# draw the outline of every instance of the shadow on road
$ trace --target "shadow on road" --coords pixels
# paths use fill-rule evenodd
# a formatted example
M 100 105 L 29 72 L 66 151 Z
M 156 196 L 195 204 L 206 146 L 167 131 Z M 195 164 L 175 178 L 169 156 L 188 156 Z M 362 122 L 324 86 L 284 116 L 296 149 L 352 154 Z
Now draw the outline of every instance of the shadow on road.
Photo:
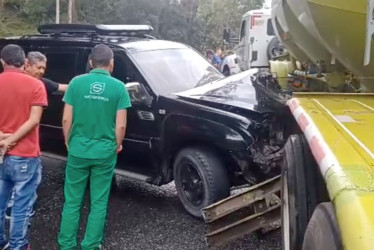
M 205 226 L 203 222 L 188 215 L 184 210 L 178 199 L 174 184 L 158 187 L 128 179 L 117 178 L 117 189 L 112 190 L 109 202 L 107 224 L 104 245 L 104 249 L 115 250 L 161 249 L 159 250 L 207 249 L 204 239 Z M 57 236 L 59 229 L 63 200 L 64 162 L 44 159 L 43 180 L 38 193 L 37 213 L 32 222 L 30 238 L 32 250 L 57 250 Z M 260 239 L 253 235 L 244 240 L 235 242 L 223 248 L 236 250 L 245 249 L 281 249 L 279 231 Z M 79 239 L 81 240 L 89 207 L 87 194 L 86 199 L 82 209 L 83 213 Z

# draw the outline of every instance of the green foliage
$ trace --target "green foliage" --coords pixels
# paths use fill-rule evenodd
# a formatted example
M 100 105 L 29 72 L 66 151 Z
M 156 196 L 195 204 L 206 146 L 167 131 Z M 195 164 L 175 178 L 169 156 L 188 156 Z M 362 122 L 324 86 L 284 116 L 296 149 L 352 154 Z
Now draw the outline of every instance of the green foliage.
M 35 25 L 29 23 L 22 19 L 20 15 L 20 9 L 19 11 L 20 6 L 17 6 L 15 2 L 7 2 L 6 4 L 7 8 L 3 10 L 0 11 L 0 37 L 17 36 L 21 35 L 28 34 L 36 33 L 36 30 Z
M 222 40 L 223 29 L 230 28 L 235 31 L 239 29 L 241 17 L 247 11 L 253 9 L 261 8 L 264 0 L 75 0 L 76 9 L 75 14 L 76 18 L 75 22 L 84 23 L 117 24 L 150 24 L 155 28 L 154 35 L 163 39 L 178 41 L 188 44 L 200 50 L 210 47 L 221 46 L 223 41 Z M 5 21 L 1 19 L 2 14 L 0 8 L 0 35 L 8 35 L 30 30 L 34 30 L 37 25 L 44 23 L 53 23 L 55 20 L 55 0 L 0 0 L 4 2 L 6 9 L 10 9 L 17 14 L 11 17 L 18 22 L 22 28 L 14 29 L 14 25 L 8 25 Z M 67 4 L 68 0 L 60 0 L 61 6 L 61 23 L 67 22 Z
M 18 9 L 24 4 L 24 0 L 3 0 L 4 5 L 11 6 L 13 8 Z
M 197 48 L 201 47 L 200 46 L 202 34 L 201 31 L 201 27 L 197 17 L 198 0 L 189 0 L 189 1 L 178 3 L 180 2 L 176 1 L 172 4 L 166 5 L 162 11 L 159 18 L 159 36 L 165 39 L 170 40 L 179 41 L 188 44 Z
M 240 25 L 241 20 L 241 16 L 245 13 L 250 10 L 257 9 L 261 8 L 264 2 L 263 0 L 203 0 L 199 6 L 198 12 L 198 16 L 201 23 L 204 35 L 203 40 L 203 45 L 209 45 L 215 47 L 222 46 L 223 40 L 222 42 L 223 30 L 226 28 L 230 28 L 234 34 L 238 32 Z
M 55 20 L 55 2 L 50 0 L 30 0 L 23 4 L 21 8 L 21 12 L 24 18 L 29 21 L 36 24 L 37 25 L 44 23 L 48 23 L 56 21 Z
M 119 7 L 121 2 L 118 0 L 105 0 L 107 1 L 99 0 L 80 0 L 77 5 L 78 9 L 78 21 L 82 23 L 112 23 L 116 24 L 118 22 L 115 22 L 120 15 Z

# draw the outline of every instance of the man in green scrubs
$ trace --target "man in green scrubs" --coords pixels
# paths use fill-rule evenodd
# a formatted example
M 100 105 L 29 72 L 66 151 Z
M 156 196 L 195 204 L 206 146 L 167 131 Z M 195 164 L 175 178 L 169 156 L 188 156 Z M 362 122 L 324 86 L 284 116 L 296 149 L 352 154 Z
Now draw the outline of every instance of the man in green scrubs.
M 127 114 L 126 109 L 131 106 L 129 96 L 123 82 L 113 78 L 110 74 L 113 70 L 114 63 L 112 50 L 108 46 L 101 44 L 93 48 L 90 57 L 90 63 L 93 69 L 90 73 L 76 77 L 70 82 L 69 87 L 63 99 L 65 103 L 63 118 L 63 129 L 65 140 L 68 150 L 68 158 L 64 191 L 65 199 L 58 242 L 62 250 L 77 249 L 77 232 L 79 227 L 80 213 L 88 180 L 90 187 L 90 213 L 88 218 L 85 236 L 81 244 L 83 250 L 100 249 L 103 238 L 107 211 L 107 206 L 110 189 L 118 152 L 122 151 L 122 142 L 125 135 Z

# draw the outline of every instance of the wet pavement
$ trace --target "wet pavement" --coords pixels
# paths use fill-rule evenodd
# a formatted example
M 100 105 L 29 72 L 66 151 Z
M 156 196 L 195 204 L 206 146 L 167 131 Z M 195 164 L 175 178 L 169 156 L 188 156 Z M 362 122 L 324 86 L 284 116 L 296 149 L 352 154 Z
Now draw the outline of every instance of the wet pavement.
M 113 250 L 120 249 L 133 250 L 137 249 L 184 250 L 207 249 L 204 239 L 205 226 L 203 222 L 188 215 L 184 210 L 178 199 L 174 185 L 170 184 L 162 187 L 158 187 L 128 179 L 121 178 L 117 180 L 118 187 L 111 192 L 108 210 L 108 218 L 104 246 L 105 250 Z M 64 162 L 44 159 L 43 180 L 38 193 L 39 195 L 36 214 L 32 222 L 30 238 L 32 250 L 52 250 L 57 249 L 57 239 L 63 202 Z M 276 231 L 260 238 L 255 235 L 248 236 L 243 240 L 233 242 L 223 247 L 224 250 L 256 249 L 260 250 L 281 249 L 280 238 L 280 232 Z M 88 210 L 88 199 L 86 195 L 86 201 L 84 206 L 79 238 L 81 241 Z

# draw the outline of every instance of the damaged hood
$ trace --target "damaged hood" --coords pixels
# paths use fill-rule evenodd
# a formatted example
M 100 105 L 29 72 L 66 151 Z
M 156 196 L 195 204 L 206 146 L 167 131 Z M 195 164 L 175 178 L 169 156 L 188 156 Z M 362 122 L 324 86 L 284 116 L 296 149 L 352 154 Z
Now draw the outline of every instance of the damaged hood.
M 181 92 L 174 94 L 179 97 L 193 102 L 197 102 L 201 104 L 207 105 L 211 104 L 215 106 L 220 105 L 234 107 L 242 109 L 255 111 L 260 113 L 267 112 L 274 112 L 279 108 L 283 109 L 287 100 L 286 95 L 282 93 L 278 83 L 273 78 L 271 74 L 266 71 L 256 69 L 252 69 L 242 73 L 217 81 L 186 91 Z

